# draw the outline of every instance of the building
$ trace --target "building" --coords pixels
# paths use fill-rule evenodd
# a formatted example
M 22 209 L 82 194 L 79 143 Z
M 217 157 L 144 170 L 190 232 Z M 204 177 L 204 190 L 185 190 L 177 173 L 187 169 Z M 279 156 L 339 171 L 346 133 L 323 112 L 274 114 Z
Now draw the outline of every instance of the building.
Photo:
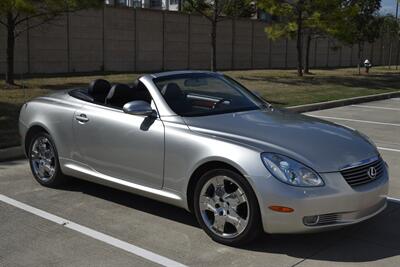
M 180 2 L 182 0 L 105 0 L 105 4 L 107 5 L 114 6 L 123 6 L 137 8 L 147 8 L 165 10 L 177 11 L 179 10 Z

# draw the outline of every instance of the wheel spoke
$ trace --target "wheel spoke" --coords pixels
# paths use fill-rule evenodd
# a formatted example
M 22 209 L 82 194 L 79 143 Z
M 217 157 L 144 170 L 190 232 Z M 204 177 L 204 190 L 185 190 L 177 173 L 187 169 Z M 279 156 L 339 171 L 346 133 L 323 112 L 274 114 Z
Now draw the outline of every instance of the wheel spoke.
M 234 192 L 225 194 L 223 198 L 224 198 L 224 200 L 228 202 L 232 208 L 236 209 L 240 204 L 247 202 L 246 196 L 245 195 L 240 188 L 237 188 Z
M 211 211 L 215 213 L 216 211 L 215 204 L 216 204 L 214 199 L 210 197 L 206 196 L 200 196 L 200 209 L 203 210 L 207 210 Z
M 230 223 L 231 224 L 235 227 L 237 232 L 241 232 L 245 227 L 247 223 L 247 221 L 240 216 L 235 210 L 231 209 L 230 208 L 229 213 L 226 217 L 226 222 Z
M 45 174 L 45 170 L 44 165 L 43 165 L 39 163 L 38 169 L 38 173 L 40 177 L 43 177 Z
M 34 161 L 36 159 L 40 159 L 40 153 L 38 151 L 32 150 L 31 153 L 31 157 Z
M 226 221 L 226 216 L 220 216 L 219 214 L 215 214 L 214 219 L 213 228 L 217 231 L 223 234 Z
M 223 189 L 224 185 L 223 178 L 219 176 L 218 176 L 214 178 L 213 179 L 211 182 L 211 183 L 214 187 L 215 188 L 220 188 L 222 187 Z

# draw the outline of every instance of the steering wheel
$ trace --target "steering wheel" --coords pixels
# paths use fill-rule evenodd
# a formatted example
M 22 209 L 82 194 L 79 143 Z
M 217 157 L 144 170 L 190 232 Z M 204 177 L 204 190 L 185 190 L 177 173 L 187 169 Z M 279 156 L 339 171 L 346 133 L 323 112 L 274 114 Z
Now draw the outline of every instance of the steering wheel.
M 230 104 L 231 100 L 224 98 L 223 98 L 219 100 L 213 105 L 212 109 L 216 109 L 217 107 L 225 102 L 229 102 Z

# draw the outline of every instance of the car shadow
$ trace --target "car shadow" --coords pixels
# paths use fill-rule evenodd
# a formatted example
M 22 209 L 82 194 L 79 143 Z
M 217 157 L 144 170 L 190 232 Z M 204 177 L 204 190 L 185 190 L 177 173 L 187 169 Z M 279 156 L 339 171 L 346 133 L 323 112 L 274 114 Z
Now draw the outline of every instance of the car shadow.
M 195 227 L 200 228 L 196 220 L 191 213 L 183 209 L 164 203 L 144 197 L 131 193 L 94 183 L 83 180 L 72 178 L 71 182 L 58 189 L 64 190 L 80 192 L 88 195 L 118 204 L 123 206 L 154 215 Z
M 388 202 L 387 209 L 375 217 L 362 223 L 337 230 L 319 233 L 307 234 L 263 234 L 254 242 L 248 245 L 232 249 L 263 253 L 288 255 L 289 256 L 301 259 L 308 259 L 321 261 L 342 262 L 354 262 L 358 263 L 375 261 L 400 255 L 400 231 L 397 229 L 400 224 L 400 203 L 392 202 Z M 170 220 L 198 228 L 200 228 L 194 216 L 185 210 L 174 206 L 126 192 L 101 185 L 77 179 L 73 179 L 70 184 L 61 188 L 61 190 L 76 191 L 95 197 Z M 218 247 L 223 245 L 213 244 Z

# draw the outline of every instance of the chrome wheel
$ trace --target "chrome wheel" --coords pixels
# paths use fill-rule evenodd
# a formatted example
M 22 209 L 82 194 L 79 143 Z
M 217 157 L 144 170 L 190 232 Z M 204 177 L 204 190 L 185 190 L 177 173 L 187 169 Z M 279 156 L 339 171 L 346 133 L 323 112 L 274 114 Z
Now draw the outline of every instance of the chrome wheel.
M 52 144 L 49 139 L 44 136 L 39 136 L 34 142 L 31 148 L 30 155 L 31 164 L 34 172 L 37 178 L 44 182 L 46 182 L 52 179 L 56 172 L 56 162 L 54 148 Z
M 250 212 L 248 199 L 243 189 L 232 179 L 226 176 L 216 176 L 207 181 L 201 190 L 199 201 L 199 207 L 202 218 L 208 229 L 218 236 L 225 238 L 233 238 L 241 234 L 247 227 L 249 220 L 249 212 Z

